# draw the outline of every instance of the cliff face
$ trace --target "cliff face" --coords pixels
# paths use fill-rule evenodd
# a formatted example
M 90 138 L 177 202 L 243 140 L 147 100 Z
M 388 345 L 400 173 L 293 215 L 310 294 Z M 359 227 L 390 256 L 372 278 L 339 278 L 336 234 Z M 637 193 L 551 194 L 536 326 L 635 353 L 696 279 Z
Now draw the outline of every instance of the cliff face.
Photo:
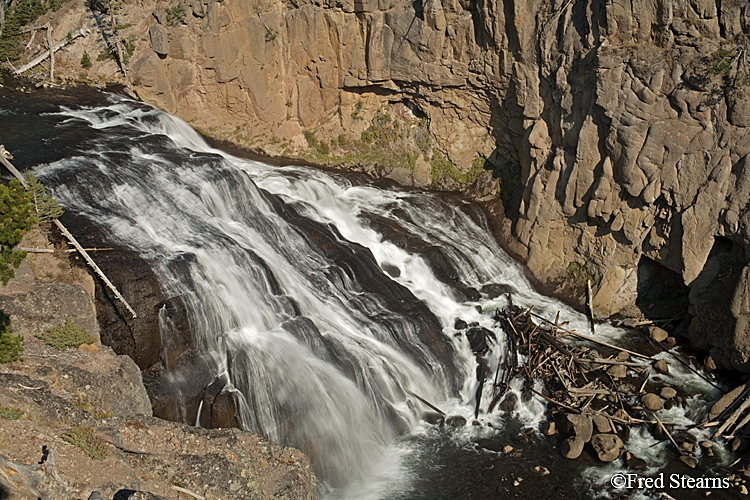
M 750 4 L 745 0 L 552 0 L 427 0 L 413 3 L 400 0 L 276 0 L 173 3 L 131 0 L 118 13 L 121 35 L 134 41 L 134 52 L 128 64 L 130 81 L 141 98 L 181 117 L 210 135 L 272 154 L 299 155 L 308 151 L 316 161 L 370 166 L 369 171 L 413 185 L 449 188 L 471 182 L 477 197 L 496 197 L 496 183 L 478 171 L 483 166 L 498 175 L 507 217 L 504 229 L 506 243 L 541 281 L 564 284 L 579 296 L 588 279 L 593 280 L 595 313 L 603 318 L 619 312 L 668 319 L 688 307 L 692 316 L 686 332 L 695 346 L 708 351 L 721 366 L 750 372 L 750 277 L 748 237 L 750 92 L 743 82 L 711 73 L 719 49 L 743 48 L 750 25 Z M 361 133 L 382 130 L 384 112 L 405 124 L 398 143 L 417 159 L 403 164 L 342 153 L 352 144 L 362 146 Z M 98 35 L 69 49 L 60 66 L 70 74 L 77 74 L 84 47 L 95 55 Z M 90 12 L 74 1 L 58 15 L 56 32 L 76 28 Z M 89 78 L 117 71 L 112 62 L 92 68 Z

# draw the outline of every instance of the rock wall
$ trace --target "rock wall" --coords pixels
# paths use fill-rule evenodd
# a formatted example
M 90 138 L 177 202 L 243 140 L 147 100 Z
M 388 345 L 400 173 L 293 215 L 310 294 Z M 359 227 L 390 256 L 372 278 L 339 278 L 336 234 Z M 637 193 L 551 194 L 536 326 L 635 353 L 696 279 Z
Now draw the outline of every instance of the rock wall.
M 358 166 L 407 184 L 444 188 L 471 187 L 470 192 L 482 200 L 498 196 L 497 182 L 481 171 L 484 166 L 498 178 L 507 216 L 502 236 L 508 248 L 527 264 L 536 278 L 580 300 L 587 281 L 592 280 L 596 315 L 641 314 L 662 320 L 673 303 L 687 303 L 691 317 L 682 325 L 694 346 L 707 350 L 720 366 L 750 372 L 750 299 L 748 237 L 750 91 L 744 81 L 715 74 L 718 51 L 747 47 L 750 12 L 748 0 L 496 0 L 427 0 L 413 3 L 402 0 L 244 0 L 161 2 L 128 0 L 117 14 L 121 36 L 132 40 L 134 51 L 128 63 L 130 83 L 141 98 L 180 116 L 209 135 L 274 155 L 306 156 L 318 162 Z M 404 165 L 345 153 L 372 126 L 382 110 L 403 118 L 409 130 L 424 130 L 428 141 L 420 145 L 418 134 L 406 135 L 418 145 L 416 160 Z M 91 37 L 60 55 L 63 72 L 78 74 L 84 48 L 95 54 L 103 40 Z M 75 28 L 92 13 L 74 0 L 55 18 L 63 30 Z M 110 80 L 118 68 L 112 63 L 96 63 L 86 77 Z

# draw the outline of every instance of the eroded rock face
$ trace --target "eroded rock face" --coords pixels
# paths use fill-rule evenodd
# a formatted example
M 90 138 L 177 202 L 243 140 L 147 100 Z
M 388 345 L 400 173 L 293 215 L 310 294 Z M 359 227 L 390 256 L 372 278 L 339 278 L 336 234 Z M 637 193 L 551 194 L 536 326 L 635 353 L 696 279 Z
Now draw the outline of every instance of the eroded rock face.
M 143 99 L 178 115 L 209 134 L 273 154 L 295 154 L 316 149 L 321 162 L 331 138 L 358 138 L 381 109 L 424 117 L 431 150 L 446 155 L 460 173 L 470 172 L 475 160 L 485 158 L 499 178 L 508 216 L 503 232 L 506 246 L 524 261 L 540 281 L 561 284 L 570 298 L 581 300 L 587 280 L 593 281 L 595 314 L 636 313 L 640 261 L 648 258 L 677 275 L 685 284 L 729 299 L 724 321 L 705 317 L 705 302 L 692 293 L 691 312 L 696 318 L 689 335 L 695 346 L 708 350 L 718 366 L 750 371 L 750 306 L 747 264 L 750 137 L 746 88 L 733 88 L 708 69 L 718 48 L 733 50 L 736 36 L 747 30 L 749 6 L 742 2 L 655 0 L 581 3 L 532 0 L 480 3 L 445 0 L 423 4 L 403 1 L 346 0 L 338 3 L 226 0 L 191 4 L 184 21 L 173 23 L 150 1 L 124 5 L 121 20 L 133 24 L 121 33 L 134 39 L 135 50 L 129 64 L 133 86 Z M 370 164 L 368 171 L 414 185 L 455 188 L 475 177 L 432 175 L 429 159 L 420 157 L 409 170 Z M 737 245 L 740 268 L 728 280 L 705 270 L 718 237 Z M 85 13 L 80 0 L 55 19 L 57 33 L 78 27 Z M 81 54 L 94 37 L 60 57 L 60 69 L 78 75 Z M 478 193 L 485 197 L 495 190 L 492 182 Z

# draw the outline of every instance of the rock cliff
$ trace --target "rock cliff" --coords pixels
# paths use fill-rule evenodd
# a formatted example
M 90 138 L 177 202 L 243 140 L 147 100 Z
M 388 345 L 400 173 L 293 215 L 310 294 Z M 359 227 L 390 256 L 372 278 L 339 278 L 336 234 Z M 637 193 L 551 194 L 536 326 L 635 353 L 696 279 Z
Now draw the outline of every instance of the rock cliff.
M 120 34 L 133 50 L 127 65 L 131 84 L 141 98 L 178 115 L 209 135 L 274 155 L 306 156 L 314 161 L 362 168 L 412 185 L 467 189 L 480 200 L 502 197 L 507 217 L 501 233 L 508 248 L 526 263 L 539 282 L 558 284 L 579 300 L 588 280 L 593 281 L 595 314 L 643 314 L 654 319 L 684 319 L 682 329 L 694 346 L 709 352 L 719 366 L 750 372 L 750 281 L 748 224 L 750 129 L 749 89 L 744 75 L 750 17 L 748 0 L 499 0 L 491 3 L 484 0 L 265 0 L 179 1 L 127 0 L 117 14 Z M 53 18 L 58 34 L 93 20 L 104 26 L 108 17 L 84 7 L 82 0 L 72 0 Z M 58 64 L 67 75 L 78 75 L 84 48 L 93 54 L 104 50 L 100 32 L 66 50 Z M 98 62 L 84 77 L 111 79 L 118 67 Z

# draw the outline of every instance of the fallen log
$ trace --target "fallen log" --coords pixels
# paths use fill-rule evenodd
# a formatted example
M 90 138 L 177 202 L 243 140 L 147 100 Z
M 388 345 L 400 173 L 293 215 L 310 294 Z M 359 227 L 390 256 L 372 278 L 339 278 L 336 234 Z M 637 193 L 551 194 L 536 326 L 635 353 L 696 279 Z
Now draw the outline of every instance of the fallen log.
M 61 232 L 65 236 L 102 280 L 105 284 L 122 303 L 132 315 L 136 319 L 137 314 L 103 272 L 88 254 L 86 251 L 75 238 L 59 220 L 55 219 L 52 222 L 56 225 Z M 3 145 L 0 145 L 0 161 L 21 183 L 24 187 L 28 189 L 28 184 L 23 176 L 7 158 L 12 157 L 9 152 L 5 149 Z
M 14 74 L 18 75 L 32 68 L 40 63 L 66 45 L 73 39 L 83 36 L 87 36 L 90 32 L 86 25 L 83 25 L 69 34 L 71 38 L 65 37 L 50 48 L 37 56 L 29 62 L 19 68 L 14 70 Z

